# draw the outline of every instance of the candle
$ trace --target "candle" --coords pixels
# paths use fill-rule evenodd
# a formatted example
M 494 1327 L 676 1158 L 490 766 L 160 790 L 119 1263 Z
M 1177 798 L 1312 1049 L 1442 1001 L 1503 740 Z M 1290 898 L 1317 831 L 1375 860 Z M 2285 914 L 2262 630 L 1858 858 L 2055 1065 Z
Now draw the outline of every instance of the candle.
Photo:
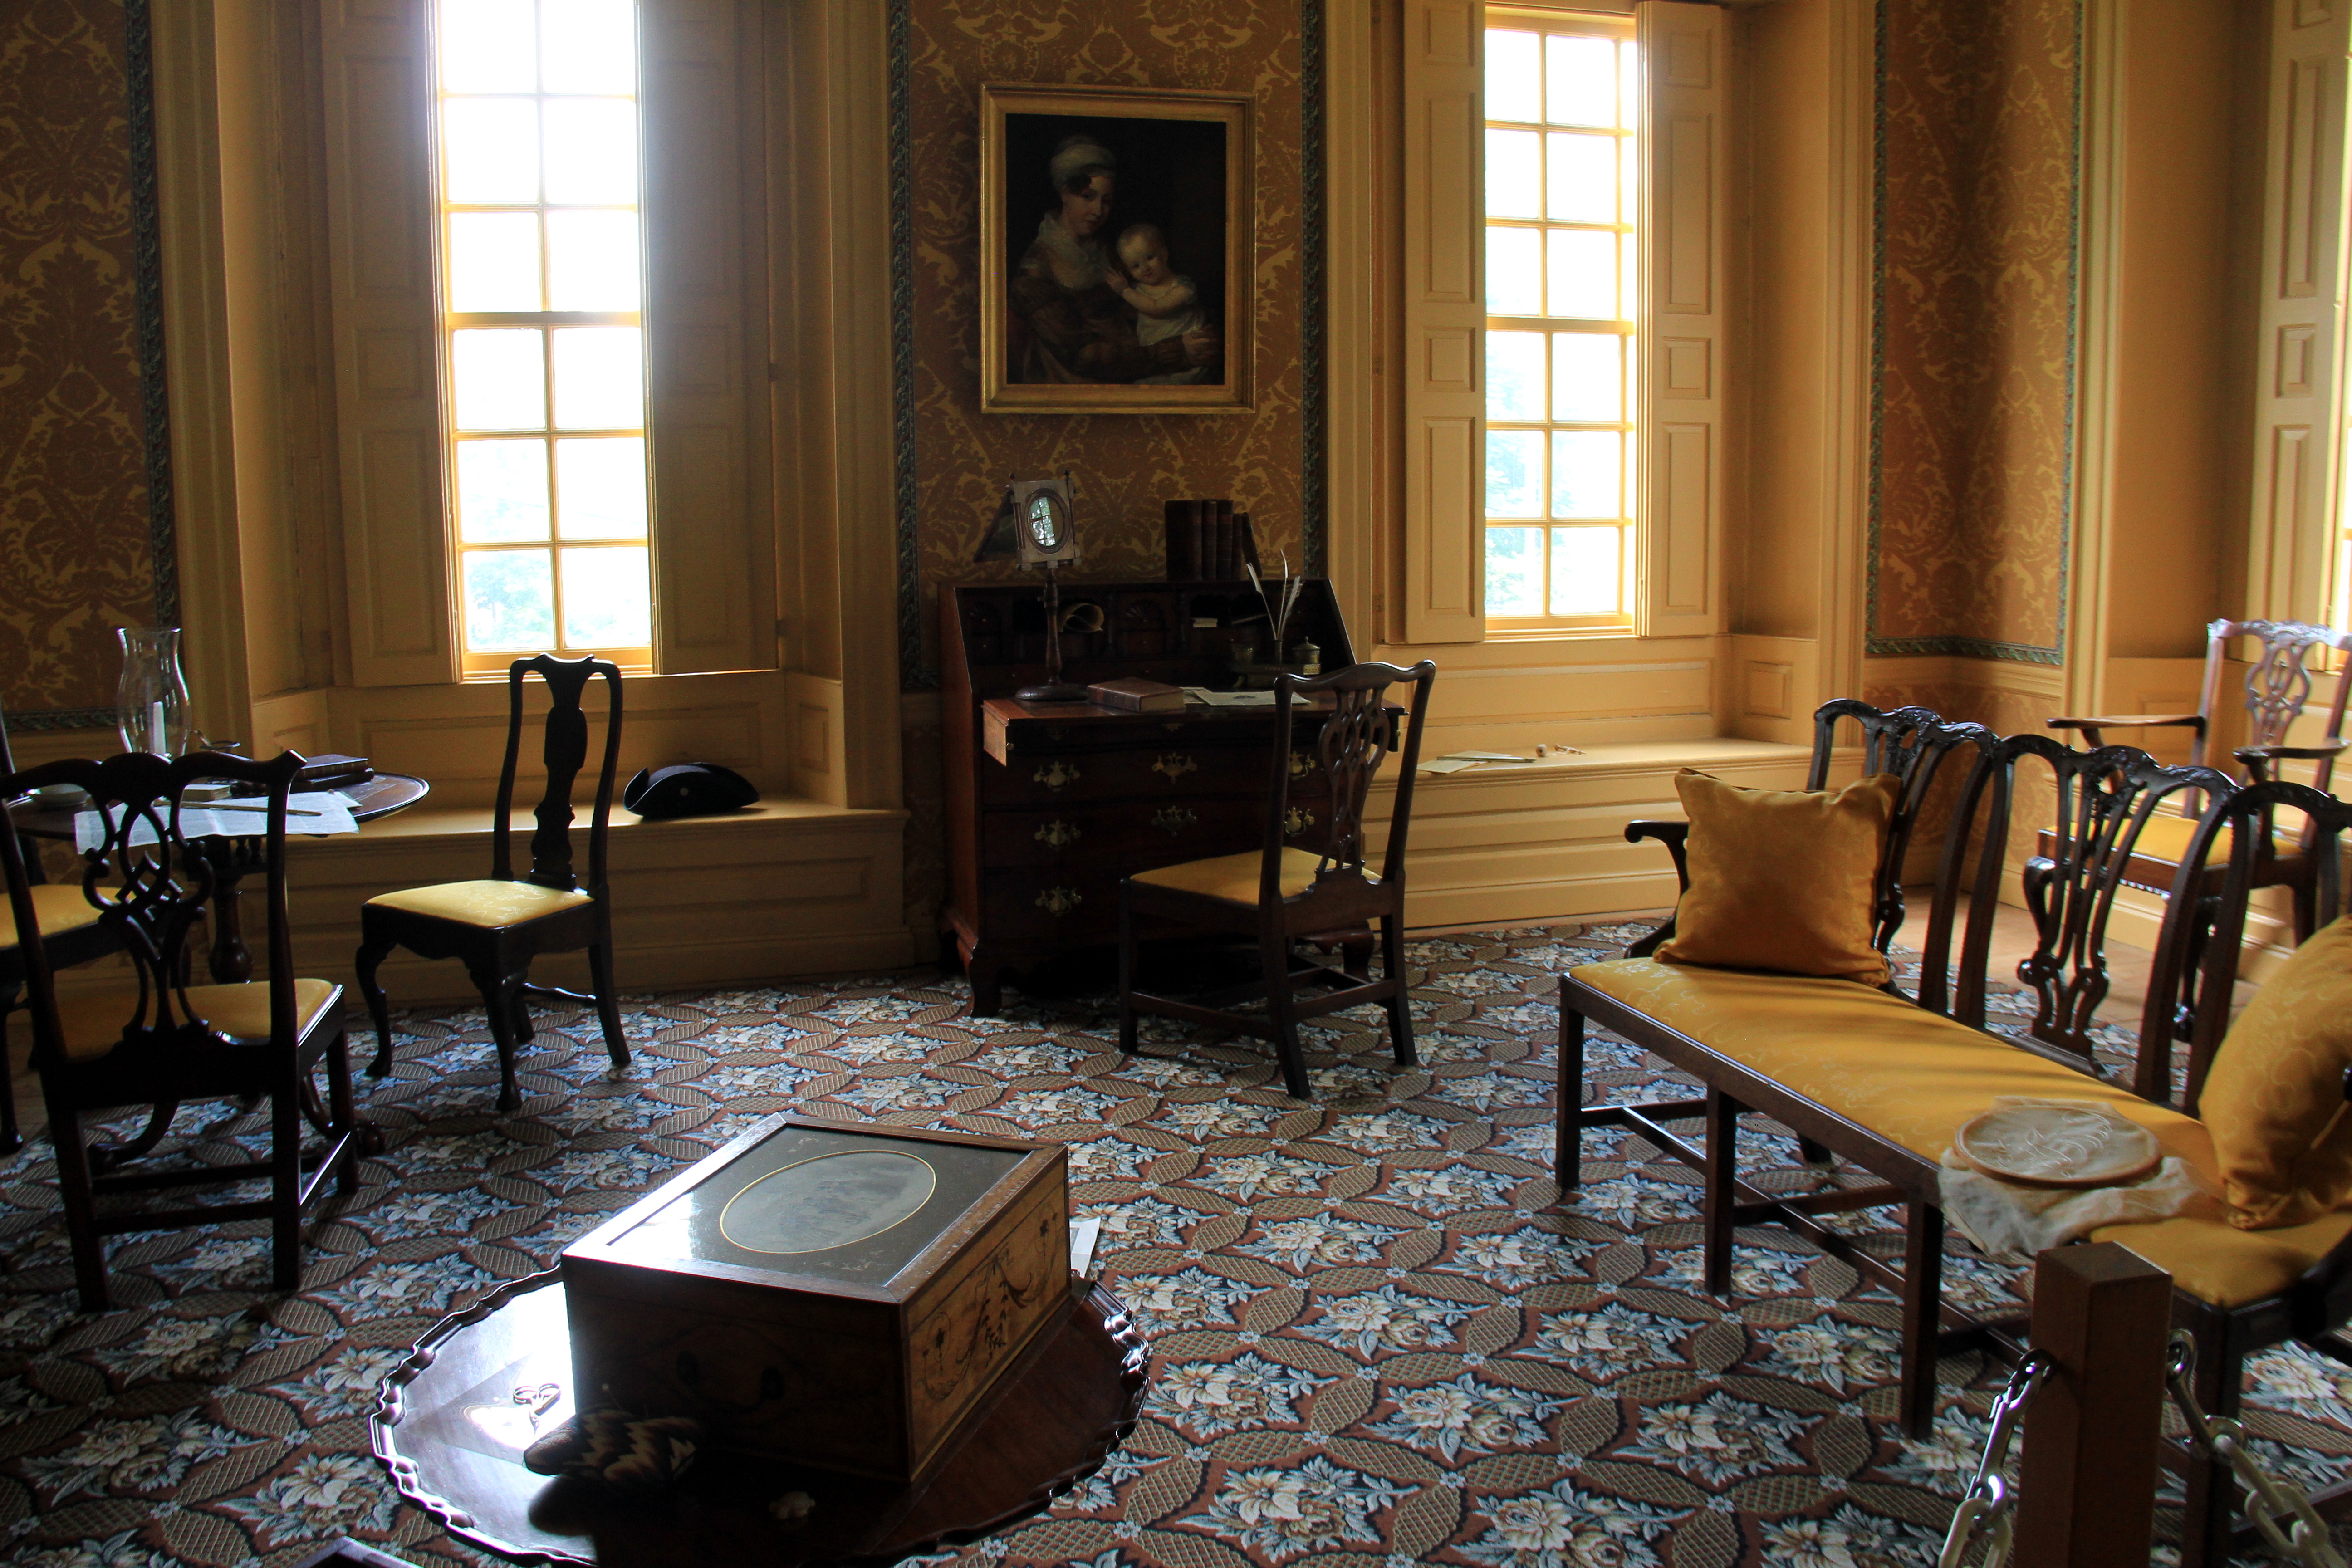
M 159 756 L 168 756 L 165 726 L 165 705 L 162 700 L 156 700 L 151 704 L 150 721 L 151 752 Z

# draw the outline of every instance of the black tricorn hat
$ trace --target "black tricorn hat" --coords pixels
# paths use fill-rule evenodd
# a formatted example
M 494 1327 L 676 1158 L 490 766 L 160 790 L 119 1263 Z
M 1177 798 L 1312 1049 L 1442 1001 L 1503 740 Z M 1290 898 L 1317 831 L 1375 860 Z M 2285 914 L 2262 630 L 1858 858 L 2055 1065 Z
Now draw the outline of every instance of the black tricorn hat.
M 727 812 L 741 808 L 761 799 L 759 790 L 740 773 L 720 765 L 705 763 L 688 763 L 639 771 L 625 786 L 622 805 L 645 818 L 665 818 Z

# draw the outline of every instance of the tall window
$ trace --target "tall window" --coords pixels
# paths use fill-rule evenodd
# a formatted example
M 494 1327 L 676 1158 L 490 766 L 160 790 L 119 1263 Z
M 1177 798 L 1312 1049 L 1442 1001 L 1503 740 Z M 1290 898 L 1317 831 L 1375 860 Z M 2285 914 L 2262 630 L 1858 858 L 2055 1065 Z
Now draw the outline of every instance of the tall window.
M 1637 60 L 1630 20 L 1490 5 L 1485 51 L 1487 437 L 1486 498 L 1486 615 L 1497 629 L 1608 627 L 1630 625 L 1635 498 L 1635 285 L 1637 273 Z
M 637 18 L 634 0 L 436 0 L 442 326 L 459 612 L 467 672 L 497 669 L 517 651 L 597 652 L 632 665 L 650 663 L 651 622 L 639 179 Z

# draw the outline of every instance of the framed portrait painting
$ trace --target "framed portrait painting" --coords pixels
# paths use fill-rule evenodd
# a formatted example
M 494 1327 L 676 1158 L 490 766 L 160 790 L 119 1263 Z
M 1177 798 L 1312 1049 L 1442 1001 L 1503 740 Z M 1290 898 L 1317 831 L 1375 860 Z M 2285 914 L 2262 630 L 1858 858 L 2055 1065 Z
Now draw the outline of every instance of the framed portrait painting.
M 1252 407 L 1252 102 L 1246 94 L 992 83 L 982 88 L 982 406 L 985 411 L 1045 413 L 1208 412 Z

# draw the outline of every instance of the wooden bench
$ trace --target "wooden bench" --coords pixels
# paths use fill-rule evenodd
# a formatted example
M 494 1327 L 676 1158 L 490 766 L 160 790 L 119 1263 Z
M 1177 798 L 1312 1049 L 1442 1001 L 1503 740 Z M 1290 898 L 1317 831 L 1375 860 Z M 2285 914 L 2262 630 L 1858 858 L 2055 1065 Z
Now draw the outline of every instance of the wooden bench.
M 2032 734 L 1982 745 L 1948 831 L 1915 994 L 1840 980 L 1696 968 L 1636 956 L 1581 966 L 1563 978 L 1559 1175 L 1564 1202 L 1572 1202 L 1584 1128 L 1627 1127 L 1704 1173 L 1706 1284 L 1727 1293 L 1736 1226 L 1764 1221 L 1790 1226 L 1901 1298 L 1900 1419 L 1916 1436 L 1932 1424 L 1937 1353 L 1973 1342 L 2013 1356 L 2017 1321 L 1981 1322 L 1941 1303 L 1940 1158 L 1958 1124 L 2011 1094 L 2106 1101 L 2210 1176 L 2215 1169 L 2210 1140 L 2192 1114 L 2196 1089 L 2225 1030 L 2230 995 L 2246 896 L 2267 831 L 2235 832 L 2231 872 L 2220 901 L 2176 895 L 2168 903 L 2131 1079 L 2149 1095 L 2098 1074 L 2090 1054 L 2090 1011 L 2105 994 L 2104 926 L 2141 828 L 2184 791 L 2213 792 L 2182 877 L 2196 877 L 2217 839 L 2284 806 L 2306 813 L 2322 852 L 2332 856 L 2352 810 L 2300 785 L 2240 792 L 2210 769 L 2166 768 L 2127 747 L 2079 753 Z M 2200 1391 L 2210 1411 L 2234 1410 L 2244 1355 L 2290 1337 L 2313 1342 L 2352 1310 L 2352 1212 L 2289 1229 L 2244 1233 L 2218 1221 L 2181 1218 L 2101 1230 L 2175 1276 L 2176 1319 L 2200 1338 Z M 2044 919 L 2036 952 L 2019 969 L 2039 1004 L 2022 1040 L 1987 1028 L 1985 959 L 2021 761 L 2047 763 L 2059 786 L 2059 849 L 2027 867 Z M 1805 1144 L 1876 1176 L 1876 1184 L 1795 1195 L 1767 1193 L 1739 1175 L 1737 1132 L 1743 1110 L 1772 1116 Z M 1582 1040 L 1590 1018 L 1701 1083 L 1705 1098 L 1642 1106 L 1585 1106 Z M 2229 1477 L 2189 1463 L 2188 1563 L 2226 1562 L 2231 1512 Z M 1819 1222 L 1822 1214 L 1891 1205 L 1906 1210 L 1902 1267 L 1893 1267 Z M 1957 896 L 1965 879 L 1972 894 L 1956 973 L 1947 980 Z M 2189 1050 L 2186 1085 L 2173 1104 L 2171 1060 L 2185 1030 Z M 1969 827 L 1982 814 L 1983 847 L 1972 876 L 1965 876 Z M 1703 1147 L 1660 1125 L 1696 1115 L 1705 1122 Z M 1935 742 L 1951 728 L 1921 720 L 1916 732 Z M 1903 805 L 1915 820 L 1922 791 L 1906 790 Z

